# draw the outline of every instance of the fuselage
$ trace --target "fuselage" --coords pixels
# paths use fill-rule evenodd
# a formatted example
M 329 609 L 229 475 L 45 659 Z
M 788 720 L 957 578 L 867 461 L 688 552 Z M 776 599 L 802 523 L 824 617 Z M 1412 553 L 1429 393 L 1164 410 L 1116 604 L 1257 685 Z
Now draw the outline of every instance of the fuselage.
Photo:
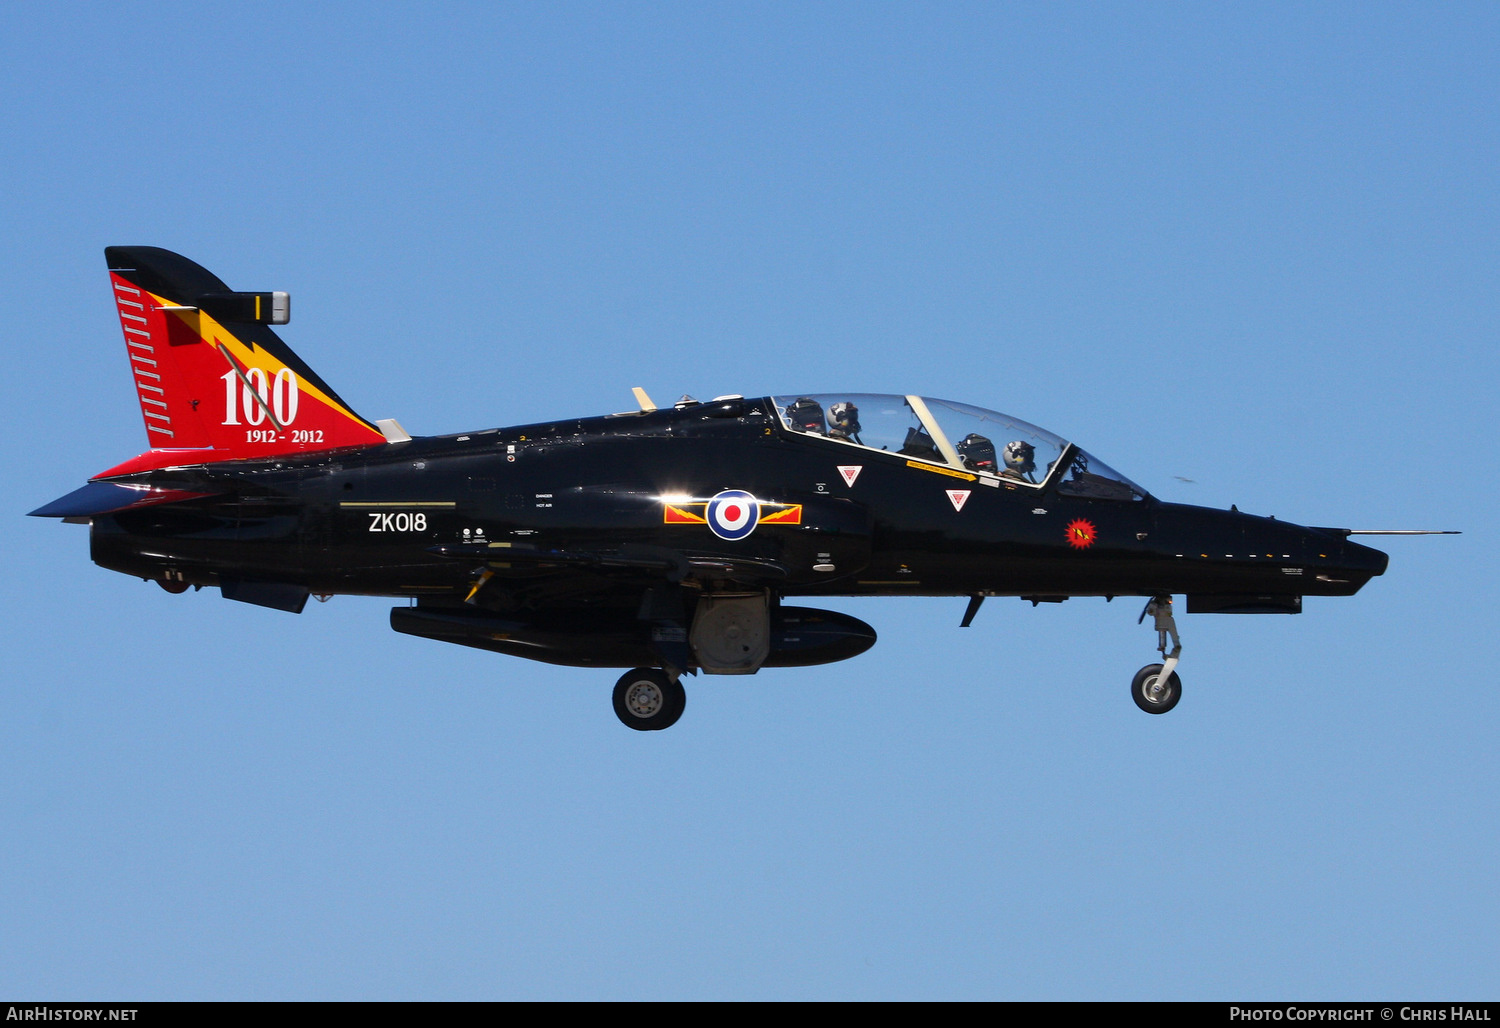
M 504 549 L 582 555 L 621 551 L 727 558 L 766 568 L 781 595 L 1013 595 L 1044 599 L 1089 595 L 1280 597 L 1351 594 L 1386 567 L 1385 553 L 1349 542 L 1344 534 L 1236 512 L 1164 503 L 1142 493 L 1091 495 L 964 471 L 947 463 L 788 430 L 771 399 L 729 399 L 662 410 L 560 421 L 272 460 L 233 461 L 151 474 L 212 494 L 195 500 L 144 507 L 93 518 L 92 547 L 96 562 L 127 574 L 204 586 L 238 578 L 291 583 L 317 594 L 344 593 L 417 597 L 465 593 L 473 587 L 473 562 L 455 558 L 485 546 L 492 561 Z M 509 586 L 522 604 L 545 606 L 594 585 L 570 576 L 560 595 L 551 594 L 545 567 L 514 567 Z M 728 539 L 709 522 L 712 498 L 741 491 L 759 508 L 747 535 Z M 714 567 L 688 574 L 713 588 Z
M 1349 542 L 1347 530 L 1306 528 L 1244 513 L 1162 503 L 1094 455 L 1046 430 L 995 410 L 916 394 L 801 393 L 682 402 L 661 410 L 638 388 L 634 412 L 414 439 L 395 421 L 363 418 L 272 330 L 291 317 L 286 293 L 237 291 L 187 257 L 153 246 L 106 247 L 110 286 L 149 448 L 32 513 L 90 525 L 92 559 L 107 568 L 156 582 L 171 593 L 212 585 L 227 599 L 298 613 L 313 595 L 356 594 L 402 598 L 389 617 L 397 632 L 554 664 L 629 669 L 614 686 L 614 712 L 633 730 L 655 731 L 673 724 L 684 710 L 683 674 L 740 675 L 851 659 L 875 645 L 875 628 L 843 612 L 787 602 L 800 596 L 966 596 L 965 626 L 988 595 L 1053 602 L 1075 596 L 1146 596 L 1164 662 L 1141 669 L 1131 687 L 1135 703 L 1152 714 L 1171 710 L 1181 693 L 1172 597 L 1185 595 L 1187 612 L 1295 613 L 1306 594 L 1349 595 L 1386 567 L 1385 554 Z

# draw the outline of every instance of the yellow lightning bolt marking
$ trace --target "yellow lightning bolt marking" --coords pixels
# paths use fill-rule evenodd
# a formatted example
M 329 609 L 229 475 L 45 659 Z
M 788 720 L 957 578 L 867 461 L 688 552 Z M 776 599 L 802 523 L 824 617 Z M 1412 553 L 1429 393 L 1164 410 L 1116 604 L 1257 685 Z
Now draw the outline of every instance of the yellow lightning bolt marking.
M 227 351 L 244 368 L 236 367 L 241 376 L 250 368 L 260 368 L 269 380 L 274 380 L 276 373 L 287 367 L 264 349 L 250 347 L 210 315 L 200 310 L 168 310 L 163 313 L 175 316 L 201 339 Z M 296 375 L 299 395 L 314 397 L 329 409 L 337 412 L 367 431 L 375 431 L 354 413 L 332 399 L 300 375 Z M 168 307 L 175 306 L 162 297 L 148 293 L 159 306 Z

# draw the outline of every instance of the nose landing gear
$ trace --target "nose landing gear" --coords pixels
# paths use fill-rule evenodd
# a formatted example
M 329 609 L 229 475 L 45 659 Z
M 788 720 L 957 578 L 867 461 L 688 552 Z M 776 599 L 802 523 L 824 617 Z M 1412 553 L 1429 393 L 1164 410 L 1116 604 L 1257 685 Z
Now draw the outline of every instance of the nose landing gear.
M 1148 613 L 1153 616 L 1154 626 L 1158 633 L 1158 648 L 1164 658 L 1163 663 L 1148 664 L 1136 673 L 1131 687 L 1133 700 L 1141 710 L 1153 714 L 1163 714 L 1174 708 L 1181 696 L 1181 681 L 1175 670 L 1182 648 L 1172 611 L 1172 600 L 1170 596 L 1157 596 L 1148 601 L 1137 623 L 1140 624 Z M 1167 645 L 1168 635 L 1171 639 L 1172 649 L 1168 654 Z

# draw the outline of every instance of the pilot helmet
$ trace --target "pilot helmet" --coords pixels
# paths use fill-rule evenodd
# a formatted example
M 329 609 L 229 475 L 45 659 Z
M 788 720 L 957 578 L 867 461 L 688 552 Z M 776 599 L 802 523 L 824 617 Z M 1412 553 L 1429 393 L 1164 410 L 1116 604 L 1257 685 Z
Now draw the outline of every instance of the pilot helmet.
M 1006 444 L 1002 452 L 1005 465 L 1007 470 L 1020 474 L 1026 474 L 1035 470 L 1034 453 L 1034 446 L 1020 439 Z
M 846 437 L 858 434 L 862 430 L 858 418 L 858 407 L 847 400 L 832 404 L 829 409 L 830 431 Z

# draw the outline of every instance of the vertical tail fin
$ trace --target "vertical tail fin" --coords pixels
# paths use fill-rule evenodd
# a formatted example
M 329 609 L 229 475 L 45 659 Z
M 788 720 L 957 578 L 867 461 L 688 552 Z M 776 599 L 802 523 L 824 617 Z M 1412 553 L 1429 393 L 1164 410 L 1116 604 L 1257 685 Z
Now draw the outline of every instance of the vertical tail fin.
M 105 254 L 151 452 L 129 463 L 130 467 L 269 457 L 386 442 L 381 429 L 358 415 L 271 330 L 270 325 L 286 323 L 290 309 L 285 293 L 235 293 L 210 272 L 176 253 L 155 247 L 108 247 Z M 124 472 L 126 464 L 105 474 Z

